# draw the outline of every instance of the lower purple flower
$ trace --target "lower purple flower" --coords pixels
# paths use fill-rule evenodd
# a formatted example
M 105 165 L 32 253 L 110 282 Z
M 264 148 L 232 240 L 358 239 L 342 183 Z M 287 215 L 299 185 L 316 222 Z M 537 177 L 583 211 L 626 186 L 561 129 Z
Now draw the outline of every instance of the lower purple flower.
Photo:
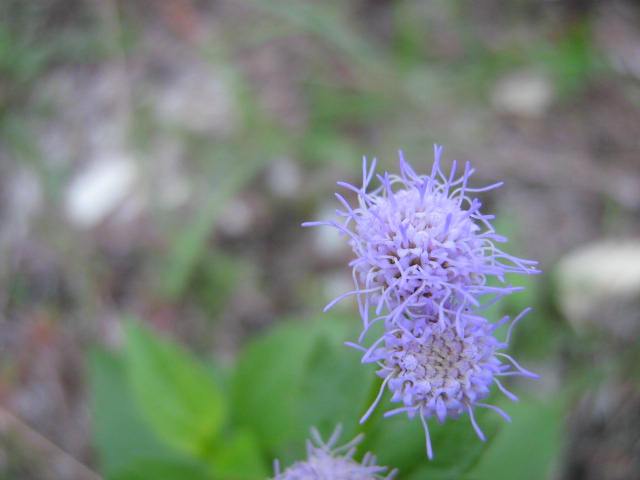
M 307 460 L 298 462 L 281 473 L 277 460 L 275 464 L 276 475 L 272 480 L 391 480 L 396 474 L 395 469 L 384 476 L 388 468 L 375 465 L 376 457 L 367 452 L 361 462 L 357 462 L 353 457 L 356 450 L 355 446 L 362 440 L 363 434 L 359 435 L 350 442 L 340 447 L 335 447 L 342 430 L 342 425 L 338 425 L 328 441 L 325 444 L 316 428 L 311 428 L 312 440 L 307 441 Z
M 433 458 L 433 452 L 426 420 L 433 417 L 441 424 L 448 418 L 456 418 L 465 413 L 469 414 L 473 427 L 482 441 L 486 439 L 474 416 L 474 408 L 481 407 L 494 410 L 510 422 L 509 416 L 498 407 L 480 402 L 489 395 L 491 386 L 495 384 L 511 400 L 517 401 L 517 397 L 503 387 L 498 377 L 517 375 L 532 377 L 538 376 L 521 367 L 514 359 L 498 350 L 507 347 L 512 328 L 529 310 L 525 310 L 512 321 L 505 342 L 499 341 L 494 335 L 496 328 L 510 320 L 507 316 L 499 323 L 491 323 L 477 315 L 463 314 L 458 317 L 458 322 L 425 322 L 411 330 L 402 327 L 389 330 L 370 348 L 356 347 L 367 352 L 363 357 L 363 363 L 376 362 L 381 368 L 376 373 L 384 379 L 377 397 L 360 422 L 366 420 L 378 404 L 386 387 L 392 392 L 392 402 L 401 402 L 404 406 L 385 412 L 385 418 L 405 411 L 411 419 L 418 415 L 424 425 L 428 458 Z

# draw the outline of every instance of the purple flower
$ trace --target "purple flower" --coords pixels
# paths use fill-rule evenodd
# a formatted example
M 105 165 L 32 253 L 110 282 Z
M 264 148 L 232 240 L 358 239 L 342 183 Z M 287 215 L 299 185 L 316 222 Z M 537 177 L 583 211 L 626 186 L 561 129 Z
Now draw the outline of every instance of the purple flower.
M 494 324 L 479 314 L 483 309 L 520 288 L 506 284 L 505 273 L 532 274 L 540 272 L 533 267 L 537 262 L 510 256 L 495 245 L 508 240 L 496 233 L 491 223 L 494 217 L 481 212 L 481 203 L 473 194 L 497 188 L 501 182 L 482 188 L 472 188 L 467 184 L 474 171 L 468 161 L 458 177 L 454 160 L 448 175 L 440 167 L 442 147 L 434 145 L 435 158 L 430 175 L 418 175 L 400 154 L 400 175 L 376 175 L 380 185 L 368 191 L 375 172 L 375 159 L 368 168 L 366 158 L 363 163 L 363 182 L 360 188 L 343 182 L 337 183 L 357 194 L 357 205 L 351 206 L 341 194 L 335 194 L 345 209 L 336 212 L 345 219 L 341 224 L 333 221 L 307 222 L 304 226 L 329 225 L 348 235 L 356 258 L 351 261 L 355 288 L 332 301 L 325 310 L 347 296 L 356 295 L 364 327 L 358 343 L 347 344 L 364 352 L 363 363 L 376 362 L 380 367 L 377 373 L 383 380 L 377 397 L 360 422 L 365 421 L 377 406 L 386 388 L 392 392 L 391 400 L 403 405 L 387 412 L 386 417 L 405 411 L 411 419 L 419 415 L 425 431 L 428 458 L 434 457 L 426 420 L 435 417 L 438 423 L 467 413 L 478 436 L 484 441 L 484 436 L 475 419 L 475 407 L 492 409 L 509 421 L 508 415 L 496 406 L 483 403 L 494 383 L 509 399 L 518 400 L 500 382 L 499 377 L 512 375 L 537 376 L 521 367 L 512 357 L 498 351 L 507 347 L 512 329 L 528 309 L 512 320 L 504 343 L 494 336 L 497 327 L 509 321 L 509 316 Z M 383 324 L 385 333 L 368 348 L 361 345 L 370 327 L 379 322 Z M 501 284 L 493 287 L 487 280 L 492 276 Z
M 461 414 L 468 413 L 473 427 L 480 438 L 485 439 L 474 417 L 474 408 L 479 407 L 492 409 L 509 421 L 508 415 L 497 407 L 483 403 L 494 383 L 509 398 L 517 402 L 517 397 L 503 387 L 498 377 L 517 375 L 532 377 L 538 376 L 521 367 L 514 359 L 498 350 L 507 347 L 512 328 L 529 310 L 528 308 L 515 318 L 508 329 L 506 341 L 501 342 L 495 338 L 494 333 L 497 327 L 509 321 L 509 316 L 496 323 L 491 323 L 477 315 L 461 314 L 456 322 L 426 322 L 409 330 L 402 328 L 388 330 L 371 348 L 355 347 L 366 352 L 362 359 L 364 363 L 377 362 L 380 368 L 376 373 L 384 379 L 377 397 L 360 422 L 365 421 L 379 403 L 386 386 L 392 393 L 392 402 L 400 402 L 404 406 L 385 412 L 385 418 L 405 411 L 412 419 L 418 414 L 424 426 L 428 458 L 434 458 L 426 419 L 433 417 L 441 424 L 448 418 L 458 418 Z
M 281 473 L 277 460 L 275 464 L 276 476 L 271 480 L 391 480 L 395 475 L 395 470 L 383 477 L 387 467 L 376 466 L 376 457 L 367 452 L 361 463 L 354 460 L 355 447 L 362 439 L 364 435 L 359 435 L 350 442 L 340 447 L 334 447 L 340 435 L 342 428 L 338 425 L 328 441 L 324 443 L 317 430 L 312 427 L 311 432 L 313 441 L 307 441 L 307 460 L 298 462 Z
M 470 188 L 467 183 L 474 171 L 468 161 L 462 174 L 456 178 L 456 161 L 447 176 L 439 166 L 442 147 L 434 145 L 435 158 L 430 175 L 418 175 L 400 154 L 400 175 L 376 175 L 381 185 L 367 192 L 374 175 L 376 160 L 368 169 L 365 157 L 363 164 L 363 183 L 360 188 L 343 182 L 337 183 L 358 195 L 358 205 L 350 206 L 343 196 L 335 194 L 346 210 L 336 212 L 345 218 L 344 222 L 306 222 L 304 226 L 329 225 L 348 235 L 356 258 L 350 262 L 356 289 L 342 295 L 329 304 L 325 310 L 347 296 L 356 294 L 364 326 L 363 337 L 371 324 L 378 320 L 397 325 L 402 318 L 412 321 L 428 318 L 432 321 L 447 318 L 455 318 L 464 310 L 481 305 L 481 297 L 488 301 L 520 289 L 505 284 L 505 273 L 539 273 L 531 267 L 537 263 L 511 256 L 496 247 L 496 242 L 505 242 L 506 238 L 496 234 L 490 222 L 495 217 L 480 213 L 481 202 L 470 195 L 499 187 L 501 182 L 482 188 Z M 496 277 L 504 285 L 496 287 L 487 285 L 487 277 Z M 370 306 L 375 308 L 375 319 L 370 321 Z

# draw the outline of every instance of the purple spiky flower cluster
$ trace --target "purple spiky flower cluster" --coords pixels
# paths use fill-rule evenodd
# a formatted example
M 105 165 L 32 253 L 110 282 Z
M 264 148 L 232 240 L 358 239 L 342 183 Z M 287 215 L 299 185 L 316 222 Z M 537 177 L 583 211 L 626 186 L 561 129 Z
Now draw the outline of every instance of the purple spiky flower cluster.
M 276 476 L 271 480 L 392 480 L 396 473 L 395 469 L 384 476 L 388 468 L 376 465 L 376 457 L 368 452 L 359 463 L 353 458 L 356 450 L 356 446 L 363 438 L 362 434 L 358 436 L 348 443 L 340 447 L 335 447 L 342 430 L 342 425 L 338 425 L 329 439 L 325 444 L 316 428 L 311 429 L 312 440 L 307 440 L 307 459 L 296 463 L 282 472 L 277 461 L 275 465 Z
M 468 161 L 458 177 L 455 160 L 447 175 L 440 166 L 442 147 L 436 145 L 434 162 L 430 175 L 418 175 L 400 153 L 400 175 L 375 175 L 380 185 L 370 191 L 377 161 L 368 166 L 364 158 L 362 187 L 342 182 L 338 184 L 357 194 L 357 205 L 351 206 L 341 194 L 335 194 L 345 209 L 336 211 L 345 222 L 307 222 L 305 226 L 328 225 L 351 237 L 349 242 L 356 257 L 351 262 L 355 289 L 336 298 L 326 309 L 348 296 L 356 295 L 364 328 L 358 342 L 348 344 L 363 351 L 363 363 L 376 362 L 380 367 L 377 373 L 383 380 L 378 396 L 361 421 L 366 420 L 379 402 L 386 387 L 392 394 L 391 400 L 404 405 L 388 412 L 384 416 L 405 412 L 412 418 L 418 415 L 424 425 L 429 459 L 433 456 L 426 420 L 434 416 L 440 423 L 468 412 L 472 424 L 480 438 L 485 439 L 474 417 L 474 407 L 493 409 L 508 420 L 506 413 L 496 407 L 481 402 L 488 395 L 493 382 L 510 400 L 518 399 L 503 387 L 497 377 L 512 375 L 535 376 L 499 350 L 507 347 L 511 329 L 528 310 L 513 319 L 506 339 L 503 343 L 493 335 L 498 326 L 510 321 L 509 316 L 496 323 L 482 317 L 482 310 L 504 296 L 522 289 L 505 283 L 505 273 L 535 274 L 540 272 L 533 267 L 536 263 L 509 255 L 495 245 L 508 240 L 497 234 L 491 223 L 494 216 L 481 213 L 481 202 L 472 195 L 499 187 L 501 182 L 482 188 L 471 188 L 468 182 L 474 171 Z M 384 334 L 368 347 L 361 346 L 371 326 L 380 322 L 384 325 Z M 488 285 L 489 277 L 497 279 L 498 286 Z

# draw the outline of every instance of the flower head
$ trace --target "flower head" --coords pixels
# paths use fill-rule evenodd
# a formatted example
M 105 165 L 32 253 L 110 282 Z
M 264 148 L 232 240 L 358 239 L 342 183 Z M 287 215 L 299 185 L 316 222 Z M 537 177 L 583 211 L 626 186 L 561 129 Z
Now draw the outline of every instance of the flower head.
M 358 187 L 342 182 L 338 184 L 358 194 L 358 205 L 353 207 L 339 194 L 335 194 L 346 210 L 336 212 L 346 219 L 341 225 L 335 222 L 309 222 L 302 225 L 330 225 L 350 236 L 350 244 L 356 256 L 351 263 L 356 289 L 337 298 L 327 308 L 346 296 L 357 294 L 366 332 L 369 325 L 369 309 L 373 306 L 378 317 L 394 324 L 404 318 L 412 321 L 426 318 L 437 321 L 446 317 L 445 313 L 460 312 L 471 306 L 481 305 L 480 297 L 489 294 L 500 296 L 520 289 L 507 285 L 496 287 L 487 285 L 487 277 L 494 276 L 504 284 L 506 273 L 538 273 L 532 267 L 536 262 L 520 259 L 507 254 L 496 247 L 496 243 L 507 239 L 495 233 L 490 221 L 495 217 L 481 213 L 481 201 L 469 195 L 499 187 L 501 183 L 482 188 L 472 188 L 467 185 L 474 171 L 468 161 L 461 175 L 457 177 L 455 160 L 448 176 L 440 168 L 441 147 L 436 145 L 434 164 L 430 175 L 418 175 L 400 153 L 400 175 L 377 175 L 380 185 L 371 191 L 367 191 L 373 178 L 376 164 L 374 159 L 369 169 L 365 158 L 363 165 L 363 185 Z M 386 307 L 386 314 L 379 316 Z
M 479 437 L 484 441 L 484 435 L 474 419 L 474 407 L 482 407 L 492 409 L 510 421 L 507 414 L 495 406 L 481 403 L 488 395 L 494 382 L 509 399 L 518 399 L 503 386 L 497 377 L 515 375 L 538 377 L 521 367 L 514 359 L 498 350 L 507 347 L 512 328 L 528 310 L 524 310 L 511 324 L 504 343 L 494 337 L 495 328 L 509 321 L 509 316 L 497 323 L 491 323 L 478 315 L 462 314 L 456 322 L 425 323 L 411 331 L 401 328 L 389 330 L 364 354 L 363 362 L 377 362 L 380 367 L 376 374 L 384 379 L 378 397 L 361 421 L 366 419 L 376 407 L 386 386 L 392 393 L 392 401 L 401 402 L 403 406 L 387 412 L 386 417 L 405 411 L 411 419 L 419 414 L 425 429 L 428 457 L 432 458 L 433 454 L 426 419 L 435 417 L 440 424 L 448 418 L 456 418 L 467 412 Z
M 433 456 L 427 421 L 434 416 L 440 423 L 467 413 L 479 438 L 485 438 L 474 417 L 474 409 L 478 406 L 494 410 L 508 420 L 509 416 L 497 407 L 483 403 L 494 383 L 509 399 L 516 400 L 515 396 L 503 387 L 497 377 L 512 375 L 537 376 L 523 369 L 513 358 L 497 350 L 507 347 L 511 330 L 528 309 L 512 320 L 504 343 L 494 336 L 497 327 L 509 321 L 509 316 L 494 324 L 478 313 L 505 295 L 521 289 L 506 284 L 505 273 L 533 274 L 535 262 L 514 257 L 500 250 L 495 244 L 508 240 L 496 233 L 491 223 L 494 217 L 481 212 L 481 202 L 473 195 L 499 187 L 501 182 L 482 188 L 470 188 L 469 181 L 474 171 L 468 162 L 458 177 L 454 160 L 448 175 L 440 167 L 442 147 L 435 145 L 435 158 L 430 175 L 418 175 L 400 154 L 400 175 L 378 174 L 379 187 L 369 188 L 374 176 L 376 162 L 363 162 L 363 182 L 360 188 L 343 182 L 337 183 L 357 194 L 357 205 L 351 206 L 341 194 L 335 194 L 345 209 L 336 211 L 345 221 L 307 222 L 304 226 L 329 225 L 349 236 L 355 259 L 350 261 L 356 290 L 343 294 L 327 305 L 326 310 L 346 296 L 356 295 L 364 327 L 358 343 L 347 343 L 364 352 L 363 363 L 376 362 L 380 367 L 377 373 L 383 380 L 377 397 L 361 421 L 365 421 L 373 411 L 387 388 L 392 392 L 392 400 L 403 405 L 386 413 L 385 417 L 405 411 L 411 419 L 419 415 L 424 427 L 429 459 Z M 368 331 L 377 321 L 382 323 L 385 333 L 368 348 L 361 345 Z M 493 286 L 488 277 L 496 278 L 501 285 Z
M 350 442 L 340 447 L 334 447 L 340 435 L 342 428 L 338 425 L 328 441 L 324 443 L 316 428 L 311 428 L 312 440 L 307 441 L 307 460 L 296 463 L 281 473 L 276 461 L 276 476 L 271 480 L 391 480 L 397 472 L 393 471 L 383 477 L 387 467 L 376 466 L 376 457 L 367 452 L 361 463 L 354 460 L 355 447 L 362 439 L 364 435 L 359 435 Z

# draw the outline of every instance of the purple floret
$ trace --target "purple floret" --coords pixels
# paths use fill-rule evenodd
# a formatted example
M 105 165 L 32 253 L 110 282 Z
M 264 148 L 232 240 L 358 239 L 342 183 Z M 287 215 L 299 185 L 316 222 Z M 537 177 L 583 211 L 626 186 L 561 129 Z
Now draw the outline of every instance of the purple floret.
M 501 325 L 509 321 L 509 316 L 496 323 L 490 323 L 483 317 L 467 314 L 460 315 L 457 322 L 425 323 L 411 331 L 401 328 L 387 331 L 371 348 L 356 347 L 364 351 L 363 363 L 376 362 L 380 367 L 376 374 L 384 379 L 377 398 L 362 418 L 362 422 L 366 420 L 378 404 L 386 386 L 392 393 L 391 402 L 401 402 L 404 406 L 385 412 L 385 418 L 405 411 L 411 419 L 418 415 L 424 425 L 429 459 L 433 457 L 426 419 L 434 417 L 441 424 L 448 418 L 456 418 L 467 412 L 479 437 L 484 441 L 484 436 L 474 418 L 474 407 L 482 407 L 494 410 L 510 422 L 509 416 L 496 406 L 481 403 L 489 394 L 491 386 L 495 383 L 508 398 L 517 402 L 517 397 L 504 388 L 498 377 L 516 375 L 538 377 L 522 367 L 512 357 L 497 351 L 507 347 L 512 328 L 529 310 L 527 309 L 514 319 L 503 342 L 497 340 L 493 333 Z
M 325 444 L 315 428 L 311 428 L 312 440 L 307 441 L 307 452 L 308 458 L 304 461 L 297 462 L 281 473 L 278 462 L 275 463 L 276 475 L 272 480 L 392 480 L 396 473 L 395 469 L 385 475 L 388 468 L 376 465 L 376 457 L 367 452 L 361 462 L 357 462 L 353 457 L 356 450 L 355 446 L 363 439 L 363 435 L 359 435 L 350 442 L 340 447 L 334 447 L 342 430 L 341 425 L 338 425 L 329 440 Z

